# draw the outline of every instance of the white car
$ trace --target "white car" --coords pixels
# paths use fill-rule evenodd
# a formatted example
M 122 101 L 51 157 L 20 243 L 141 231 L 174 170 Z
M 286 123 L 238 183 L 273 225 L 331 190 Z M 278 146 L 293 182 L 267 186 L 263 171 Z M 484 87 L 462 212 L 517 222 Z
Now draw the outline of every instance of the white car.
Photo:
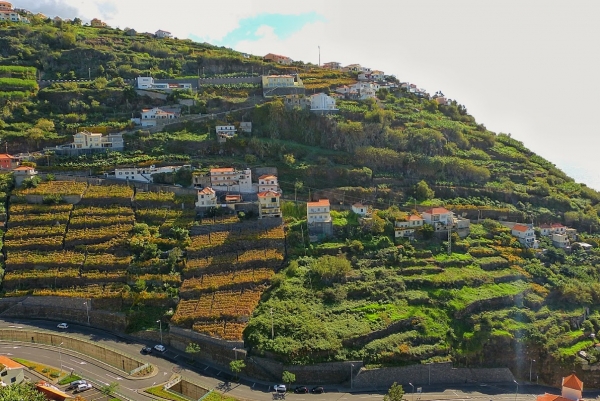
M 78 385 L 74 392 L 78 392 L 77 393 L 85 391 L 91 389 L 93 386 L 89 383 L 84 383 L 79 385 Z
M 57 328 L 63 329 L 67 329 L 69 327 L 67 323 L 59 323 L 57 326 Z
M 154 346 L 154 349 L 160 352 L 165 352 L 166 350 L 166 348 L 162 345 L 158 344 Z
M 277 385 L 275 385 L 273 389 L 274 389 L 275 392 L 280 393 L 285 393 L 287 390 L 285 385 L 281 384 Z

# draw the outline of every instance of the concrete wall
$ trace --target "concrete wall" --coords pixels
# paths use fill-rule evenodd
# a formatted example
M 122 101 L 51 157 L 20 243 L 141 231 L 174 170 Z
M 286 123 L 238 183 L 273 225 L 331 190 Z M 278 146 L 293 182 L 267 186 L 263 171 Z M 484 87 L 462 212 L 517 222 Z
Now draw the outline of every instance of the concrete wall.
M 462 368 L 453 368 L 451 363 L 440 363 L 442 364 L 420 365 L 414 365 L 403 367 L 384 368 L 371 370 L 361 369 L 353 380 L 353 388 L 387 389 L 395 382 L 404 385 L 405 391 L 410 392 L 409 383 L 413 383 L 416 387 L 430 384 L 462 384 L 471 382 L 497 383 L 502 382 L 512 382 L 514 377 L 508 368 L 482 368 L 478 369 Z
M 144 362 L 122 354 L 123 353 L 103 346 L 96 345 L 95 343 L 59 334 L 29 330 L 0 329 L 0 339 L 7 341 L 16 341 L 57 346 L 62 343 L 61 348 L 75 351 L 86 355 L 103 362 L 127 374 L 132 370 L 144 365 Z
M 168 389 L 174 391 L 187 397 L 194 400 L 198 400 L 209 392 L 209 390 L 201 386 L 188 381 L 183 379 L 177 383 L 173 386 Z
M 247 83 L 262 84 L 262 76 L 256 76 L 254 77 L 234 77 L 200 78 L 197 82 L 200 89 L 204 85 L 234 84 L 239 83 Z

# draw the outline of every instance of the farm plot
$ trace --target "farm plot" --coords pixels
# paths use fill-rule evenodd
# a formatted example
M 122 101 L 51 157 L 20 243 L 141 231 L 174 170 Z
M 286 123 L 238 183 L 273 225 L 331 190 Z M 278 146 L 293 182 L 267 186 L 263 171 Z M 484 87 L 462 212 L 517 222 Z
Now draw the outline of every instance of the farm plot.
M 188 299 L 200 296 L 200 293 L 212 291 L 219 289 L 250 288 L 260 285 L 268 283 L 275 273 L 272 269 L 262 268 L 256 269 L 241 270 L 231 272 L 212 274 L 207 274 L 197 278 L 185 279 L 180 289 L 180 296 L 185 299 Z

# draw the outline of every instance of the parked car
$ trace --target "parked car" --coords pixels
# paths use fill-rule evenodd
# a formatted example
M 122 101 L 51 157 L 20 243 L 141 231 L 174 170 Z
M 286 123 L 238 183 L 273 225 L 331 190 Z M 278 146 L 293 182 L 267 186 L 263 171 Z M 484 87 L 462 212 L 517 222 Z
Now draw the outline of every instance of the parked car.
M 308 388 L 304 386 L 299 386 L 301 387 L 297 387 L 294 389 L 294 393 L 298 394 L 302 394 L 310 392 Z
M 59 323 L 57 326 L 57 328 L 63 329 L 67 329 L 69 327 L 67 323 Z
M 320 394 L 324 393 L 324 388 L 320 386 L 316 386 L 318 387 L 314 387 L 311 389 L 311 393 L 316 394 Z
M 285 393 L 287 390 L 285 385 L 281 384 L 277 385 L 275 385 L 273 389 L 274 389 L 275 392 L 280 393 Z
M 145 354 L 149 354 L 152 353 L 152 348 L 149 346 L 145 346 L 141 349 L 141 353 Z
M 84 380 L 77 380 L 70 383 L 69 384 L 67 388 L 67 390 L 71 390 L 76 389 L 79 385 L 88 383 Z
M 159 344 L 158 344 L 154 346 L 154 349 L 160 352 L 165 352 L 166 350 L 166 349 L 163 345 Z
M 89 383 L 85 383 L 78 385 L 74 392 L 80 393 L 81 392 L 91 389 L 93 386 Z

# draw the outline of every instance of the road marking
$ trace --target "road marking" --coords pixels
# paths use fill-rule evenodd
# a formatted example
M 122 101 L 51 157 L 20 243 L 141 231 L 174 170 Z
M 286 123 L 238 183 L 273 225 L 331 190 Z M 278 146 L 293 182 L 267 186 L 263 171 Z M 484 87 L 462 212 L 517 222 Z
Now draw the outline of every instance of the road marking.
M 251 387 L 252 388 L 254 388 L 256 383 L 253 383 Z
M 207 365 L 204 369 L 205 372 L 208 368 L 208 367 Z
M 123 380 L 122 378 L 117 376 L 118 377 L 113 376 L 109 374 L 107 374 L 105 375 L 113 379 L 119 380 Z
M 74 368 L 66 366 L 67 365 L 63 365 L 63 368 L 70 370 L 72 370 L 73 372 Z
M 163 375 L 167 375 L 169 373 L 165 371 L 164 373 L 163 371 Z
M 70 360 L 81 365 L 85 365 L 87 363 L 85 362 L 76 360 L 71 358 Z
M 221 372 L 220 370 L 217 374 L 218 377 L 221 373 Z
M 5 355 L 10 356 L 14 354 L 10 353 L 0 353 L 0 355 Z
M 17 346 L 13 346 L 11 347 L 3 347 L 1 348 L 8 349 L 17 349 L 22 348 Z

